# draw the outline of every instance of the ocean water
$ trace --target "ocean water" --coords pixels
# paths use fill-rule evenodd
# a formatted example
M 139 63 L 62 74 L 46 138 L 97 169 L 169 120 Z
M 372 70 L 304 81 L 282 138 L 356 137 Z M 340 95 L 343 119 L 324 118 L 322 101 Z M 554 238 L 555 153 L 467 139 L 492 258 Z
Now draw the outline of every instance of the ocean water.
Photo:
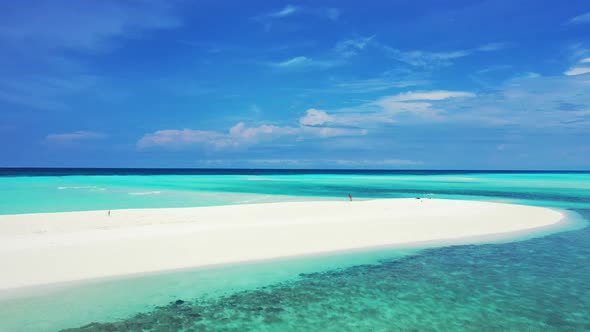
M 28 170 L 0 169 L 0 214 L 93 210 L 130 208 L 203 206 L 317 199 L 344 199 L 350 193 L 357 199 L 413 197 L 418 196 L 443 198 L 492 200 L 507 202 L 523 202 L 527 204 L 571 208 L 586 208 L 590 200 L 589 184 L 590 173 L 578 172 L 561 173 L 553 172 L 536 173 L 522 172 L 487 173 L 471 171 L 322 171 L 268 170 L 103 170 L 58 170 L 36 169 Z
M 357 199 L 396 197 L 430 197 L 498 201 L 551 207 L 569 210 L 579 218 L 578 227 L 560 232 L 514 242 L 473 245 L 442 246 L 437 248 L 381 249 L 205 269 L 189 270 L 38 288 L 23 292 L 0 292 L 0 331 L 217 331 L 382 331 L 403 330 L 484 331 L 488 330 L 577 331 L 590 330 L 590 228 L 586 227 L 590 216 L 590 173 L 580 172 L 372 171 L 193 170 L 0 170 L 0 214 L 125 208 L 221 205 L 296 200 L 345 199 L 349 192 Z

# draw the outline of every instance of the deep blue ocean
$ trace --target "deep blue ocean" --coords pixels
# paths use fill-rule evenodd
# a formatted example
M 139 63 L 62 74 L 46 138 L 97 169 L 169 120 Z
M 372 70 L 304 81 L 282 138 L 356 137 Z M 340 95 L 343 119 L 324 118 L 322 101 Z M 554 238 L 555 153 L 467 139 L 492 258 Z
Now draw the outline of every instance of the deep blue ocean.
M 0 169 L 0 214 L 131 208 L 203 206 L 303 200 L 340 200 L 350 193 L 357 199 L 409 197 L 427 197 L 494 201 L 542 206 L 567 210 L 580 220 L 581 227 L 514 242 L 404 250 L 386 249 L 238 265 L 229 267 L 180 271 L 41 288 L 22 293 L 0 294 L 0 331 L 53 331 L 63 329 L 78 331 L 393 331 L 401 330 L 464 331 L 524 330 L 529 331 L 590 331 L 590 229 L 585 227 L 590 219 L 590 172 L 571 172 L 434 170 L 430 171 L 340 170 L 132 169 Z

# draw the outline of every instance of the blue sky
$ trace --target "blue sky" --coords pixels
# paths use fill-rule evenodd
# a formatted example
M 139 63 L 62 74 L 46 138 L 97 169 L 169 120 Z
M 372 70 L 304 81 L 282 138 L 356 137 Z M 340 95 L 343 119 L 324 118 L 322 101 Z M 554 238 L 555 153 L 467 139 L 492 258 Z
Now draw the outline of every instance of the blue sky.
M 590 169 L 590 3 L 586 1 L 313 1 L 4 1 L 0 9 L 0 166 L 111 167 L 253 167 L 276 168 Z

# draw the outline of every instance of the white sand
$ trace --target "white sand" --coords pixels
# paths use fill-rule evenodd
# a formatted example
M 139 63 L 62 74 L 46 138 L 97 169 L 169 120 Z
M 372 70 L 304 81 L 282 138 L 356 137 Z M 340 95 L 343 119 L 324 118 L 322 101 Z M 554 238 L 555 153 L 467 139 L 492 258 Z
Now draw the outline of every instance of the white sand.
M 113 210 L 110 217 L 103 211 L 17 215 L 0 215 L 0 290 L 62 282 L 211 265 L 383 246 L 399 246 L 426 241 L 451 240 L 457 242 L 478 241 L 472 237 L 500 234 L 508 238 L 516 232 L 537 229 L 556 224 L 565 217 L 561 212 L 545 208 L 484 202 L 431 199 L 389 199 L 365 201 L 332 201 L 259 204 L 192 208 Z

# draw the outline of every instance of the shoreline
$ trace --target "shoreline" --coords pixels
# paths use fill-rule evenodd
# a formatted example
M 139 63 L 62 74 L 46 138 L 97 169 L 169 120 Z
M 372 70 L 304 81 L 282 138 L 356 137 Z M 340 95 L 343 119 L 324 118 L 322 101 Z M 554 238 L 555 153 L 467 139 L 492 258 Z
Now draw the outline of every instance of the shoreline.
M 566 219 L 564 213 L 550 208 L 476 201 L 424 199 L 384 199 L 348 202 L 336 201 L 273 203 L 187 208 L 112 210 L 110 217 L 103 211 L 6 215 L 0 216 L 0 267 L 7 272 L 0 275 L 0 292 L 47 285 L 195 268 L 227 265 L 304 256 L 363 250 L 382 247 L 401 248 L 427 243 L 426 247 L 456 244 L 478 243 L 513 239 L 524 233 L 541 233 L 562 223 Z

